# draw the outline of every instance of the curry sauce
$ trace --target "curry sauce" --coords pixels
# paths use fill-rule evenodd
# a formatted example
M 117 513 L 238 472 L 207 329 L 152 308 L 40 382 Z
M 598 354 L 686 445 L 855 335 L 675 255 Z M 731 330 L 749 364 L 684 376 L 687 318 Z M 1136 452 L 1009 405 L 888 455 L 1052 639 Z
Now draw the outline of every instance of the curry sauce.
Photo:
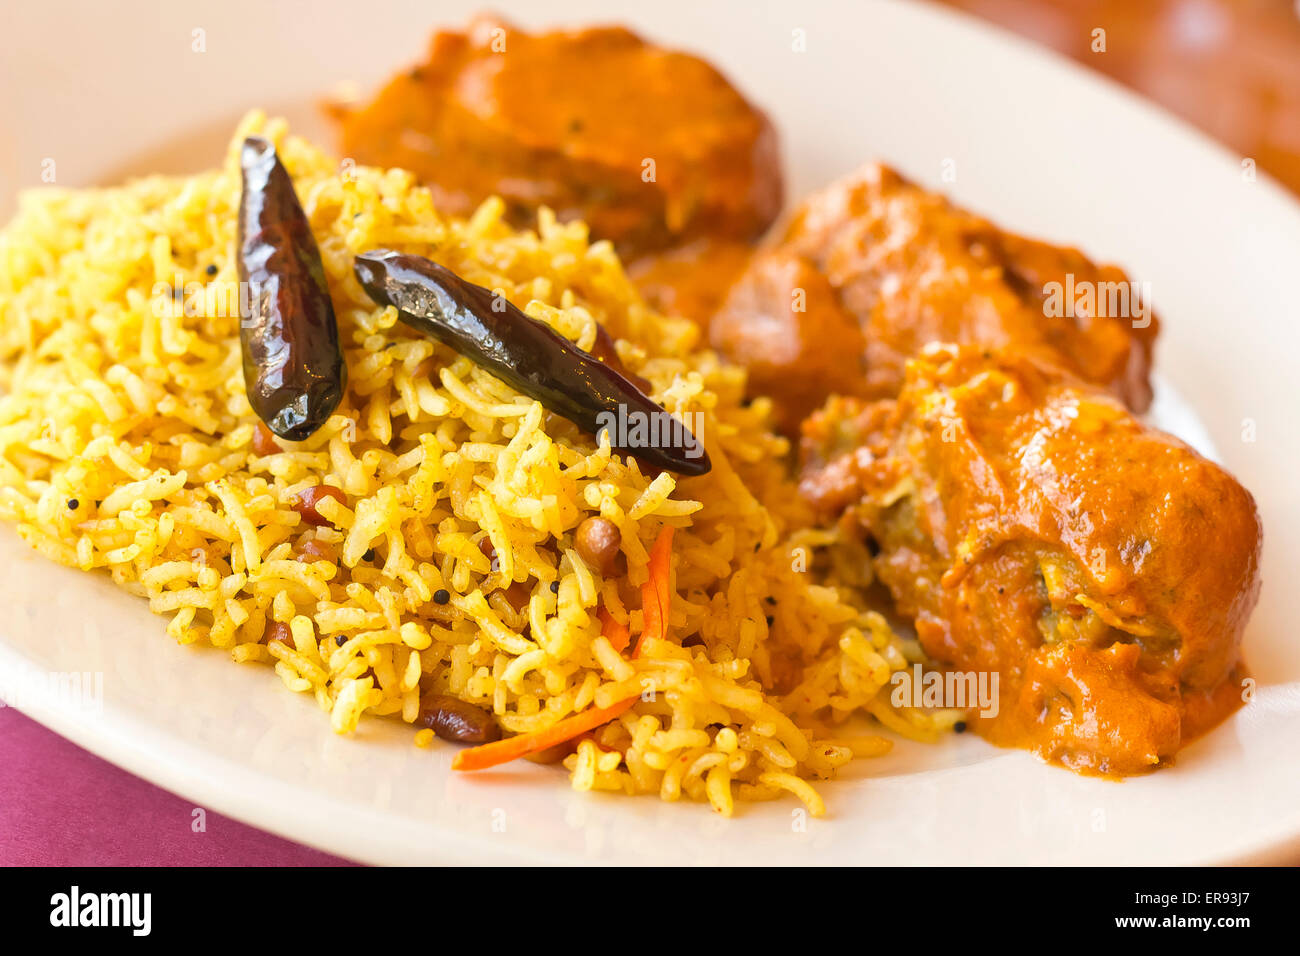
M 1024 747 L 1078 771 L 1121 775 L 1146 771 L 1171 760 L 1184 743 L 1218 723 L 1242 703 L 1240 638 L 1259 595 L 1262 529 L 1254 500 L 1228 473 L 1173 437 L 1140 423 L 1115 397 L 1023 352 L 934 345 L 910 362 L 899 398 L 875 403 L 842 401 L 805 423 L 803 493 L 823 511 L 870 535 L 881 549 L 874 566 L 931 659 L 955 670 L 999 673 L 1001 689 L 998 714 L 979 721 L 980 732 L 998 744 Z
M 618 26 L 531 34 L 497 18 L 479 17 L 464 31 L 440 31 L 433 36 L 426 61 L 394 77 L 370 104 L 339 111 L 342 151 L 360 163 L 408 168 L 429 186 L 441 211 L 466 216 L 491 195 L 504 199 L 508 219 L 518 227 L 534 227 L 538 208 L 548 206 L 563 220 L 582 219 L 596 239 L 609 239 L 626 255 L 659 249 L 705 235 L 746 241 L 761 235 L 782 208 L 783 189 L 775 129 L 714 67 L 698 57 L 661 48 Z

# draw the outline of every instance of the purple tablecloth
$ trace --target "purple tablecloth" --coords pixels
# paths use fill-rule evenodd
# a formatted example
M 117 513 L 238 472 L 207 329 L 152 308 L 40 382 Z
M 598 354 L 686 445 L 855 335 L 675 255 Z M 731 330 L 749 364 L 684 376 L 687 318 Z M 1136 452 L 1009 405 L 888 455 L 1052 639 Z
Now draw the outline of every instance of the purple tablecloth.
M 245 825 L 207 810 L 204 833 L 192 831 L 194 804 L 119 769 L 48 730 L 10 707 L 0 707 L 0 865 L 187 865 L 191 866 L 280 865 L 314 866 L 347 864 L 343 860 Z

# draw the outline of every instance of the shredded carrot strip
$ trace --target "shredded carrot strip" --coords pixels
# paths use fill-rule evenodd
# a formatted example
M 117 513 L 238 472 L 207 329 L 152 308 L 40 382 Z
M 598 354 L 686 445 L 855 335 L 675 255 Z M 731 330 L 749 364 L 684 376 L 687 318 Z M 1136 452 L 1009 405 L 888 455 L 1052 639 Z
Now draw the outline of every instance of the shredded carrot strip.
M 630 633 L 627 627 L 616 621 L 603 606 L 598 609 L 597 614 L 602 626 L 601 632 L 615 650 L 620 653 L 624 651 L 630 641 Z
M 651 637 L 661 639 L 666 637 L 671 600 L 671 548 L 674 528 L 665 525 L 654 544 L 649 555 L 649 578 L 642 588 L 642 607 L 644 622 L 633 656 L 639 656 L 644 645 Z
M 462 750 L 456 754 L 451 766 L 454 770 L 469 771 L 484 769 L 512 761 L 525 755 L 556 746 L 584 733 L 591 731 L 612 720 L 630 708 L 638 697 L 634 696 L 605 708 L 593 707 L 564 719 L 547 729 L 518 735 L 491 743 Z
M 452 769 L 462 771 L 481 770 L 509 762 L 529 754 L 555 747 L 604 725 L 629 709 L 638 697 L 634 696 L 604 708 L 593 707 L 564 719 L 544 730 L 521 734 L 495 742 L 462 750 L 453 758 Z M 632 656 L 638 657 L 645 642 L 651 636 L 661 638 L 666 635 L 671 599 L 671 548 L 673 528 L 667 525 L 660 533 L 650 552 L 648 582 L 642 587 L 644 626 Z M 621 654 L 630 638 L 627 628 L 618 624 L 602 606 L 597 612 L 602 624 L 602 633 Z

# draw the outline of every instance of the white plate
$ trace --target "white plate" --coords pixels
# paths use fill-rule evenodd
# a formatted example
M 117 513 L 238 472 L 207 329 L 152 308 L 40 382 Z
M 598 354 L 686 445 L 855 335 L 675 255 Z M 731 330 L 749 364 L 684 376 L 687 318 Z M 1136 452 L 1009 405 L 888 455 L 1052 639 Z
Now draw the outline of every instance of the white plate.
M 764 804 L 725 821 L 701 806 L 573 793 L 557 771 L 526 765 L 488 776 L 451 776 L 449 748 L 419 752 L 404 730 L 370 720 L 353 739 L 335 737 L 312 700 L 287 693 L 268 669 L 234 667 L 224 653 L 176 647 L 165 635 L 163 622 L 106 581 L 38 560 L 7 528 L 0 534 L 1 680 L 48 672 L 103 672 L 102 710 L 86 715 L 64 701 L 27 701 L 27 712 L 83 746 L 200 804 L 339 854 L 374 862 L 1192 863 L 1285 858 L 1300 852 L 1300 667 L 1289 619 L 1300 510 L 1291 488 L 1299 465 L 1294 391 L 1300 312 L 1293 286 L 1300 255 L 1300 209 L 1269 180 L 1243 181 L 1238 158 L 1104 80 L 993 30 L 927 6 L 886 3 L 636 3 L 623 8 L 577 0 L 530 5 L 516 17 L 525 26 L 619 20 L 714 60 L 771 113 L 782 133 L 794 197 L 871 157 L 880 157 L 936 187 L 944 159 L 955 160 L 958 180 L 943 187 L 1006 226 L 1065 241 L 1125 265 L 1149 283 L 1166 322 L 1157 353 L 1162 376 L 1193 405 L 1222 459 L 1258 497 L 1266 530 L 1263 597 L 1247 635 L 1248 658 L 1262 686 L 1256 701 L 1162 772 L 1120 784 L 1081 778 L 965 736 L 934 747 L 907 746 L 824 787 L 831 816 L 800 828 L 791 803 Z M 302 117 L 324 90 L 346 79 L 371 84 L 419 55 L 433 25 L 461 23 L 476 4 L 409 1 L 382 8 L 341 1 L 298 5 L 226 0 L 210 4 L 16 5 L 0 38 L 0 125 L 10 136 L 0 208 L 10 208 L 13 188 L 39 184 L 42 159 L 55 158 L 60 184 L 83 184 L 146 161 L 192 169 L 215 163 L 233 120 L 254 104 Z M 795 29 L 806 30 L 807 53 L 791 51 Z M 204 31 L 206 53 L 190 49 L 196 28 Z M 1256 441 L 1243 441 L 1244 421 L 1253 420 Z

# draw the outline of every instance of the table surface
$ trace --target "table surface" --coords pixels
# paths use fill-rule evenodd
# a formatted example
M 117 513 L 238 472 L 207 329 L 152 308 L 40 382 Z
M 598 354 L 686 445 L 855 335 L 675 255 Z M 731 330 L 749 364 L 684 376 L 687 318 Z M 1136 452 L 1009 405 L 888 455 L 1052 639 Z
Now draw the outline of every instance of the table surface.
M 348 862 L 281 838 L 204 809 L 120 769 L 44 728 L 13 708 L 3 707 L 0 714 L 0 865 L 65 866 L 324 866 Z
M 1300 0 L 940 0 L 1050 47 L 1129 86 L 1185 118 L 1300 193 Z M 193 804 L 117 768 L 51 732 L 9 707 L 0 710 L 0 865 L 338 865 L 348 862 L 253 828 Z M 1097 30 L 1105 31 L 1100 50 Z
M 1300 194 L 1300 0 L 937 0 L 1051 48 L 1085 66 L 1105 74 L 1170 110 L 1255 163 L 1295 192 Z

